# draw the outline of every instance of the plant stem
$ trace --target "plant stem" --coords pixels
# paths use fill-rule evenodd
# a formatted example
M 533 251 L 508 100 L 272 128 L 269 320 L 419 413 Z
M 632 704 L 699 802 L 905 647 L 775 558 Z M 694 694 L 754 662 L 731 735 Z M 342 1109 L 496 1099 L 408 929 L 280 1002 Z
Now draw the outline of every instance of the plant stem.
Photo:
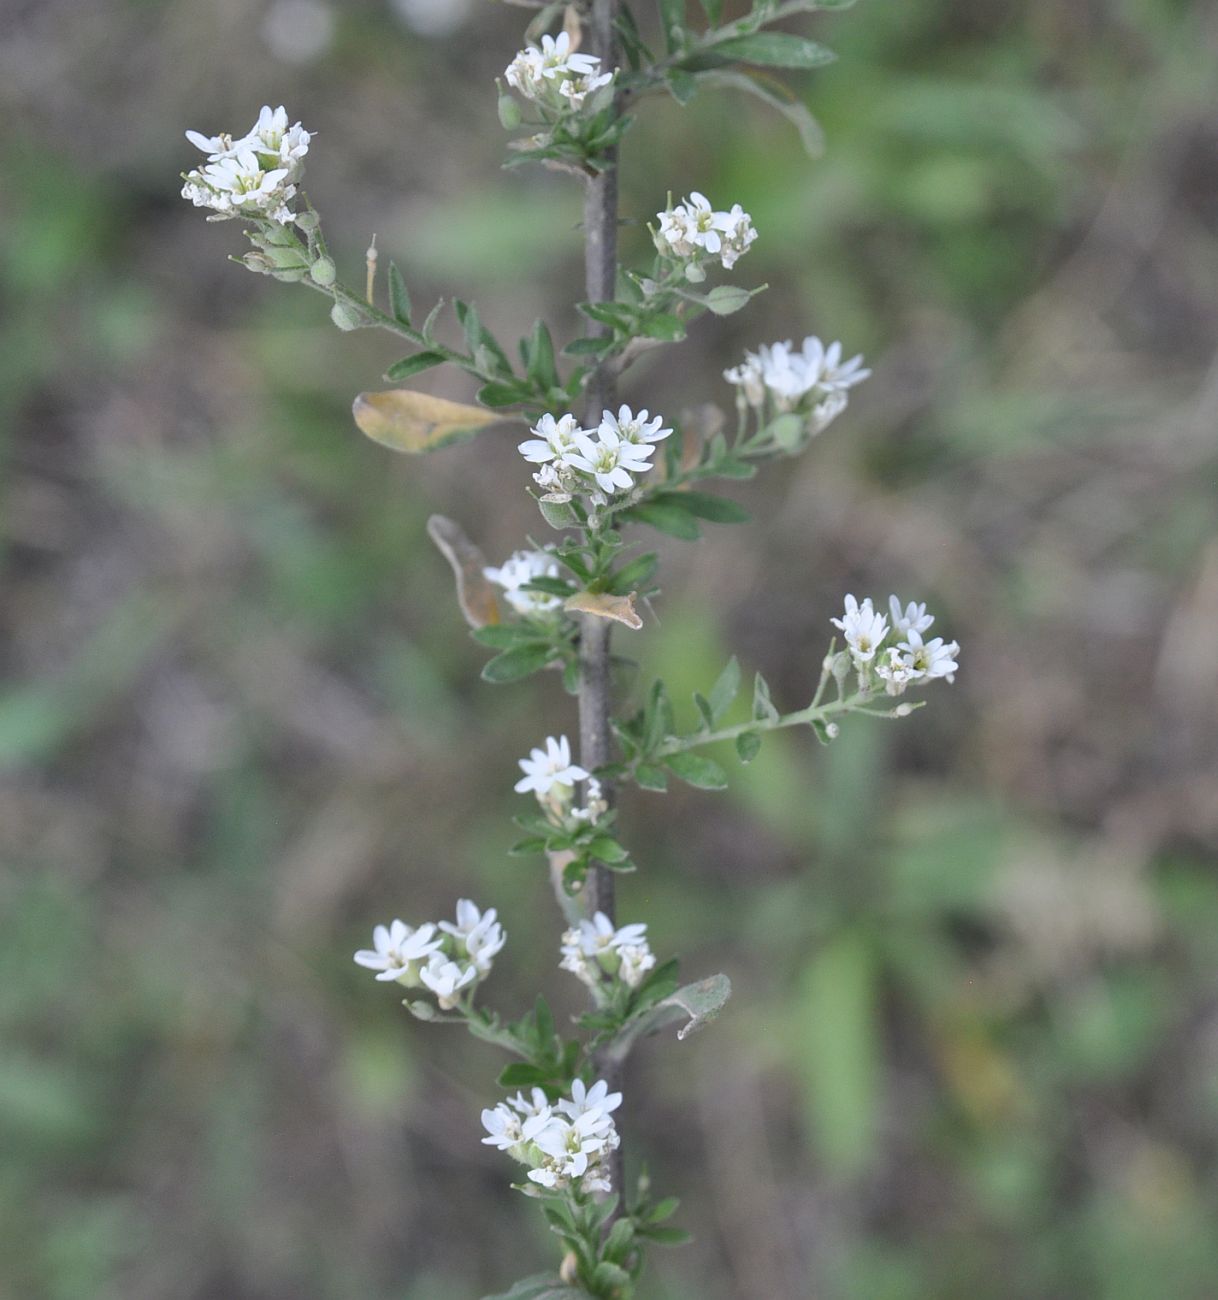
M 589 772 L 612 760 L 611 715 L 611 621 L 584 614 L 581 625 L 579 694 L 580 762 Z M 618 182 L 616 149 L 601 172 L 586 181 L 584 216 L 586 298 L 591 302 L 613 301 L 616 297 L 617 266 Z M 613 70 L 619 63 L 615 28 L 620 0 L 591 0 L 584 24 L 585 51 L 600 58 L 602 69 Z M 616 383 L 614 366 L 603 360 L 589 375 L 586 388 L 585 426 L 596 427 L 603 410 L 615 407 Z M 588 877 L 585 902 L 590 914 L 599 910 L 615 923 L 614 876 L 604 865 L 598 863 Z M 611 1183 L 622 1207 L 626 1199 L 623 1152 L 621 1146 L 611 1155 Z M 601 1059 L 595 1063 L 612 1092 L 618 1090 L 621 1076 L 620 1065 Z M 609 333 L 609 327 L 593 321 L 589 333 L 595 337 Z M 608 782 L 602 786 L 604 799 L 612 806 L 614 791 Z

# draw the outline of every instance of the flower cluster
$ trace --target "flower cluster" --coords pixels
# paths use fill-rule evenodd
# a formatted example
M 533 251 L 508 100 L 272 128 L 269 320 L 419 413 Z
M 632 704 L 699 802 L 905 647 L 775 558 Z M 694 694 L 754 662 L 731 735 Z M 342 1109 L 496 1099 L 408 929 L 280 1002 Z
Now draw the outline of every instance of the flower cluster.
M 484 1109 L 481 1118 L 488 1135 L 482 1139 L 528 1167 L 528 1179 L 533 1183 L 550 1191 L 606 1192 L 611 1189 L 608 1156 L 621 1143 L 611 1114 L 621 1103 L 621 1093 L 610 1093 L 606 1082 L 600 1079 L 589 1088 L 578 1078 L 572 1082 L 571 1096 L 551 1104 L 541 1088 L 534 1088 L 529 1098 L 520 1093 L 491 1109 Z
M 846 595 L 844 618 L 830 620 L 843 632 L 851 662 L 859 675 L 861 685 L 869 684 L 872 673 L 883 682 L 888 695 L 901 695 L 908 686 L 940 678 L 954 682 L 960 646 L 956 641 L 945 643 L 940 636 L 926 642 L 922 635 L 934 624 L 934 617 L 926 612 L 926 605 L 912 602 L 903 607 L 895 595 L 889 597 L 889 615 L 876 611 L 869 597 L 860 604 L 853 595 Z M 902 639 L 884 648 L 889 632 Z
M 797 350 L 790 340 L 759 347 L 756 353 L 746 352 L 744 363 L 724 372 L 724 377 L 737 387 L 744 402 L 758 410 L 769 407 L 774 414 L 796 411 L 807 416 L 812 435 L 822 432 L 847 406 L 849 390 L 870 376 L 871 371 L 863 367 L 861 353 L 842 361 L 842 344 L 836 341 L 826 347 L 817 336 L 808 336 Z
M 519 760 L 519 765 L 525 774 L 515 785 L 514 790 L 519 793 L 535 792 L 540 801 L 550 797 L 569 798 L 575 782 L 587 779 L 590 775 L 585 769 L 572 762 L 569 740 L 565 735 L 559 738 L 547 737 L 544 749 L 534 748 L 528 758 Z
M 550 593 L 525 589 L 527 584 L 538 578 L 559 578 L 559 564 L 549 551 L 521 551 L 515 552 L 501 567 L 485 567 L 482 572 L 486 578 L 503 589 L 508 603 L 518 614 L 531 615 L 552 613 L 563 605 L 561 597 Z
M 533 478 L 550 501 L 566 501 L 582 491 L 588 491 L 599 505 L 618 493 L 631 491 L 635 486 L 634 475 L 641 475 L 653 467 L 648 460 L 655 452 L 654 444 L 670 436 L 673 428 L 664 427 L 662 416 L 651 417 L 646 408 L 635 414 L 630 407 L 622 405 L 616 414 L 604 409 L 600 424 L 594 429 L 582 429 L 573 415 L 567 414 L 558 419 L 546 413 L 531 431 L 534 437 L 518 445 L 526 461 L 542 466 Z
M 705 259 L 719 259 L 724 269 L 731 269 L 758 236 L 750 217 L 738 203 L 727 212 L 714 210 L 704 195 L 694 190 L 685 202 L 674 206 L 670 200 L 666 210 L 657 214 L 660 227 L 653 233 L 655 244 L 661 255 L 686 262 L 686 278 L 695 281 L 705 278 L 700 264 Z
M 454 1008 L 462 991 L 471 990 L 491 973 L 494 958 L 507 940 L 494 908 L 482 912 L 472 901 L 463 898 L 457 902 L 455 922 L 427 923 L 415 929 L 396 918 L 390 926 L 376 925 L 373 934 L 374 949 L 355 952 L 354 959 L 361 966 L 376 971 L 376 980 L 395 982 L 408 989 L 424 987 L 434 994 L 442 1011 Z
M 619 979 L 631 988 L 637 988 L 656 963 L 646 938 L 646 924 L 638 923 L 616 928 L 604 913 L 597 911 L 591 920 L 580 920 L 578 927 L 567 930 L 562 939 L 560 968 L 572 972 L 589 988 L 596 989 L 606 980 Z
M 556 37 L 543 35 L 541 47 L 529 46 L 519 52 L 505 70 L 504 77 L 508 84 L 525 98 L 539 105 L 557 111 L 581 108 L 588 95 L 612 82 L 616 73 L 600 73 L 600 59 L 596 56 L 572 52 L 569 34 L 564 31 Z
M 299 123 L 289 126 L 286 108 L 263 106 L 256 123 L 245 136 L 235 139 L 226 133 L 210 138 L 192 130 L 185 133 L 188 140 L 208 156 L 207 164 L 184 175 L 182 195 L 196 206 L 211 207 L 217 215 L 209 219 L 258 218 L 284 224 L 295 219 L 290 206 L 303 173 L 303 163 L 312 136 Z

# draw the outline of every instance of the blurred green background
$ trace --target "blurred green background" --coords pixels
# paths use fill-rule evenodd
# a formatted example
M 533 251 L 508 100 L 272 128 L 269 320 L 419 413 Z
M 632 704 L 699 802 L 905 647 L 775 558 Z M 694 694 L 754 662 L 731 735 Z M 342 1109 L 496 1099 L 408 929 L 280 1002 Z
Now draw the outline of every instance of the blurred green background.
M 642 1290 L 649 1300 L 1202 1300 L 1218 1295 L 1218 539 L 1218 6 L 1181 0 L 867 0 L 801 27 L 838 50 L 839 63 L 798 83 L 829 141 L 814 164 L 782 120 L 727 96 L 649 105 L 624 149 L 625 253 L 639 257 L 668 189 L 744 203 L 762 234 L 738 279 L 773 286 L 753 307 L 636 368 L 623 398 L 667 413 L 732 396 L 719 373 L 749 345 L 815 331 L 865 351 L 877 373 L 806 457 L 732 491 L 758 521 L 689 546 L 666 541 L 664 599 L 629 649 L 687 701 L 735 650 L 789 708 L 805 703 L 844 591 L 927 599 L 963 650 L 960 679 L 907 724 L 854 724 L 826 751 L 800 734 L 772 740 L 726 794 L 629 795 L 622 821 L 644 869 L 621 886 L 621 910 L 694 977 L 725 969 L 737 988 L 727 1015 L 695 1040 L 649 1042 L 629 1068 L 624 1126 L 633 1167 L 645 1151 L 658 1189 L 680 1192 L 695 1245 L 658 1255 Z M 569 337 L 580 278 L 579 197 L 568 177 L 502 170 L 493 80 L 517 47 L 527 12 L 474 0 L 5 0 L 0 14 L 0 426 L 2 430 L 0 783 L 0 1296 L 21 1300 L 469 1300 L 550 1262 L 550 1239 L 479 1132 L 499 1061 L 492 1048 L 413 1021 L 349 959 L 378 919 L 444 916 L 458 894 L 498 907 L 510 936 L 488 995 L 517 1014 L 539 986 L 568 1012 L 580 993 L 556 968 L 557 915 L 538 864 L 506 857 L 515 759 L 548 731 L 574 729 L 572 704 L 548 677 L 509 689 L 485 685 L 424 522 L 435 509 L 461 520 L 495 563 L 539 527 L 509 432 L 417 461 L 391 455 L 354 431 L 348 404 L 399 355 L 385 336 L 334 332 L 322 299 L 233 266 L 240 235 L 181 202 L 177 174 L 197 160 L 181 131 L 244 130 L 267 101 L 315 130 L 308 184 L 348 279 L 359 283 L 369 234 L 403 266 L 417 298 L 474 297 L 491 327 L 512 338 L 543 313 Z M 432 371 L 432 391 L 469 400 L 462 378 Z

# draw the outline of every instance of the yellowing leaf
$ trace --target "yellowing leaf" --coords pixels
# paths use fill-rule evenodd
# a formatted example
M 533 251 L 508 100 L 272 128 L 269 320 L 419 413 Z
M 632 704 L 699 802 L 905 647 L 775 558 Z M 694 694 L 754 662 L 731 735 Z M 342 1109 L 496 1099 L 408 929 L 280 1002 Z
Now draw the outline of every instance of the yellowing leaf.
M 636 591 L 624 596 L 583 591 L 566 599 L 564 607 L 568 612 L 588 614 L 617 621 L 634 630 L 642 629 L 643 623 L 635 607 Z
M 354 400 L 353 413 L 356 424 L 367 437 L 394 450 L 409 453 L 429 451 L 475 435 L 487 426 L 503 419 L 501 414 L 407 389 L 395 389 L 378 392 L 360 393 Z
M 500 611 L 494 587 L 484 576 L 485 560 L 479 548 L 470 541 L 458 524 L 444 516 L 434 515 L 429 518 L 427 526 L 428 534 L 452 567 L 456 584 L 458 601 L 465 619 L 472 627 L 477 628 L 500 622 Z

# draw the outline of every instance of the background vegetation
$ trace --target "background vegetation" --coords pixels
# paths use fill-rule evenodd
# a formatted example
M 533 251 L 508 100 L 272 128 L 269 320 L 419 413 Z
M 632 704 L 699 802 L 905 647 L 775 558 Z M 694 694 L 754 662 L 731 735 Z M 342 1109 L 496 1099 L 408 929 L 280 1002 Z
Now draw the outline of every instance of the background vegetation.
M 1218 849 L 1218 296 L 1218 10 L 1184 0 L 865 0 L 809 27 L 841 60 L 800 84 L 829 141 L 813 165 L 786 123 L 734 98 L 655 104 L 626 142 L 624 210 L 642 219 L 690 187 L 750 209 L 762 236 L 741 271 L 775 286 L 745 314 L 700 325 L 696 343 L 637 369 L 625 398 L 664 412 L 731 396 L 719 372 L 755 343 L 817 330 L 865 350 L 876 370 L 843 419 L 788 471 L 733 490 L 759 523 L 665 548 L 666 596 L 632 647 L 688 701 L 734 648 L 790 708 L 805 700 L 843 591 L 926 598 L 963 647 L 961 678 L 908 724 L 853 724 L 830 750 L 776 736 L 727 792 L 629 798 L 623 824 L 646 869 L 622 886 L 622 919 L 648 919 L 657 952 L 684 951 L 688 978 L 724 968 L 737 986 L 727 1014 L 701 1038 L 640 1053 L 628 1078 L 627 1141 L 684 1200 L 696 1245 L 660 1257 L 646 1293 L 660 1300 L 1202 1299 L 1217 1295 Z M 536 864 L 506 857 L 514 758 L 574 715 L 553 680 L 487 687 L 423 523 L 442 508 L 501 559 L 535 523 L 510 434 L 418 461 L 394 457 L 353 430 L 348 402 L 396 357 L 387 338 L 334 333 L 323 301 L 225 262 L 240 240 L 180 202 L 176 174 L 195 160 L 181 130 L 243 129 L 267 100 L 316 130 L 308 187 L 354 280 L 372 230 L 425 297 L 458 292 L 508 336 L 542 313 L 570 332 L 580 273 L 579 198 L 568 177 L 502 171 L 493 80 L 517 46 L 523 12 L 475 0 L 6 1 L 0 33 L 0 493 L 0 847 L 0 1294 L 23 1300 L 464 1300 L 544 1264 L 549 1244 L 479 1135 L 478 1110 L 495 1096 L 493 1049 L 413 1022 L 349 960 L 376 919 L 441 915 L 460 893 L 499 908 L 510 937 L 489 993 L 514 1012 L 538 985 L 573 1009 L 581 991 L 556 970 L 557 916 Z M 435 391 L 468 400 L 462 379 L 436 373 Z

